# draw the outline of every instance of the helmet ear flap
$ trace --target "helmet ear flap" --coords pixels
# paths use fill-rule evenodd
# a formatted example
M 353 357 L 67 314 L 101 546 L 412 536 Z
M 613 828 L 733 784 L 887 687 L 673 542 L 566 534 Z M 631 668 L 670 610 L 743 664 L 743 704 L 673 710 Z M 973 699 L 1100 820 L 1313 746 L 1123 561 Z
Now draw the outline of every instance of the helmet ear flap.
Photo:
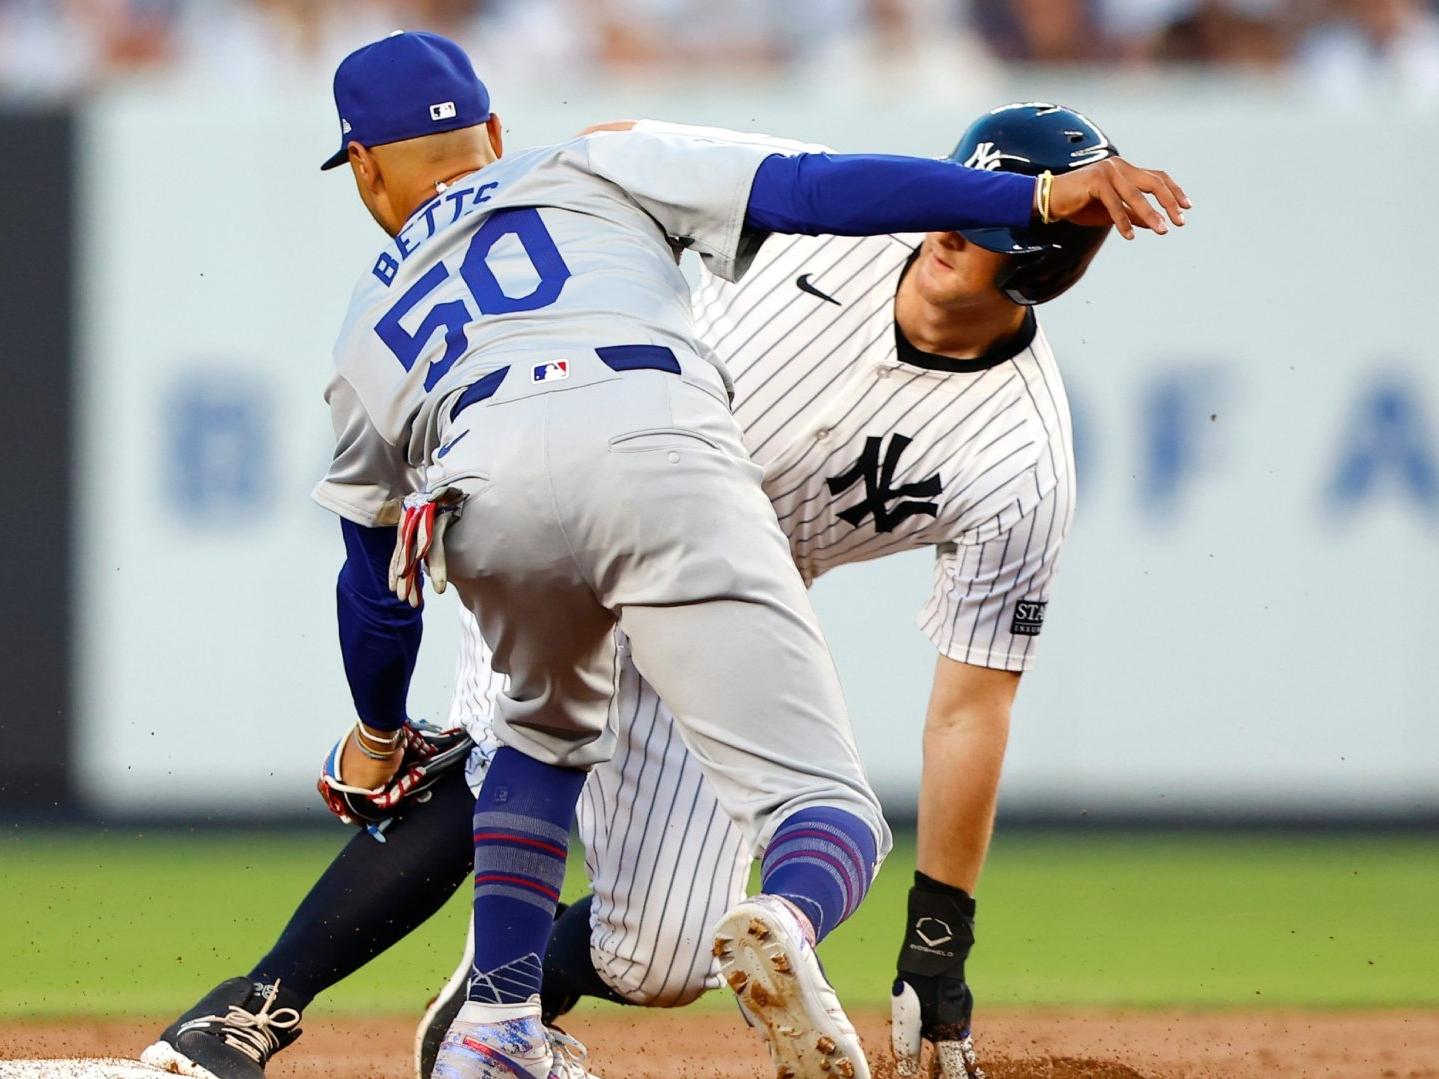
M 1007 257 L 995 275 L 994 283 L 997 290 L 1013 303 L 1023 306 L 1033 306 L 1042 301 L 1028 297 L 1024 289 L 1024 283 L 1030 269 L 1036 260 L 1043 257 L 1042 255 L 1016 255 Z
M 1075 285 L 1082 277 L 1110 232 L 1110 228 L 1093 228 L 1059 224 L 1048 227 L 1056 232 L 1056 244 L 1048 250 L 1036 253 L 1011 256 L 996 275 L 995 286 L 1014 303 L 1029 306 L 1045 303 L 1058 297 Z

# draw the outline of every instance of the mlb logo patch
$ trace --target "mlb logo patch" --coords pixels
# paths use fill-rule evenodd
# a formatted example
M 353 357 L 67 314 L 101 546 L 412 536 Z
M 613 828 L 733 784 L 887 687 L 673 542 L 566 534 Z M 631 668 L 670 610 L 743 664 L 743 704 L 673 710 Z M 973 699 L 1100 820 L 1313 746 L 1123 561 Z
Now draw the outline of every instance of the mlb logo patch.
M 432 120 L 437 122 L 456 117 L 457 113 L 456 104 L 452 101 L 448 101 L 430 105 L 430 115 Z
M 570 375 L 568 360 L 556 360 L 534 366 L 532 372 L 532 382 L 537 383 L 552 382 L 567 379 Z
M 1012 635 L 1037 636 L 1041 631 L 1048 601 L 1023 601 L 1016 604 L 1010 631 Z

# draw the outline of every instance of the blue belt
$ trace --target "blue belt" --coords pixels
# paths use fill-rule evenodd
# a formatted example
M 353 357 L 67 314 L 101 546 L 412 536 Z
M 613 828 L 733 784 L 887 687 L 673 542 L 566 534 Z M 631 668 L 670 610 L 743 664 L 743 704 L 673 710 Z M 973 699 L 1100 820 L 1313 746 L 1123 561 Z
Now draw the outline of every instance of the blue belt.
M 675 374 L 681 374 L 681 367 L 677 358 L 669 347 L 654 345 L 624 345 L 603 347 L 594 350 L 601 361 L 614 371 L 657 370 Z M 471 384 L 456 400 L 450 412 L 451 422 L 469 406 L 492 397 L 499 389 L 510 369 L 506 366 L 492 371 Z

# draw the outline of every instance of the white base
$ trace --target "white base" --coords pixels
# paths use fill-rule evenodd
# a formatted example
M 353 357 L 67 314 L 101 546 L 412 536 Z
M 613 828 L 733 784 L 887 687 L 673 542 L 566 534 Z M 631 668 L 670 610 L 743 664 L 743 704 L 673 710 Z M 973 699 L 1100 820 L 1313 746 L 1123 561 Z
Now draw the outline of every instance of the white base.
M 111 1059 L 72 1059 L 68 1060 L 0 1060 L 0 1079 L 152 1079 L 164 1073 L 133 1060 Z

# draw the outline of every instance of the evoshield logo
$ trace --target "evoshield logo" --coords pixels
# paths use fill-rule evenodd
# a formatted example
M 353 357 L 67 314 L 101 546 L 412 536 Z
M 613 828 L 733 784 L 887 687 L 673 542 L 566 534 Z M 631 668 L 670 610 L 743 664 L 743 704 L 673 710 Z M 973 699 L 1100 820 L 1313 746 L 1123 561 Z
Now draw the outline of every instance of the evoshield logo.
M 916 922 L 914 928 L 915 934 L 923 944 L 930 948 L 937 948 L 952 941 L 954 937 L 952 929 L 946 922 L 934 917 L 923 917 Z
M 1106 137 L 1101 136 L 1100 142 L 1095 145 L 1085 147 L 1071 152 L 1071 168 L 1079 168 L 1097 162 L 1113 155 L 1112 147 Z M 1066 135 L 1073 141 L 1081 141 L 1085 136 L 1084 132 L 1076 131 L 1067 131 Z

